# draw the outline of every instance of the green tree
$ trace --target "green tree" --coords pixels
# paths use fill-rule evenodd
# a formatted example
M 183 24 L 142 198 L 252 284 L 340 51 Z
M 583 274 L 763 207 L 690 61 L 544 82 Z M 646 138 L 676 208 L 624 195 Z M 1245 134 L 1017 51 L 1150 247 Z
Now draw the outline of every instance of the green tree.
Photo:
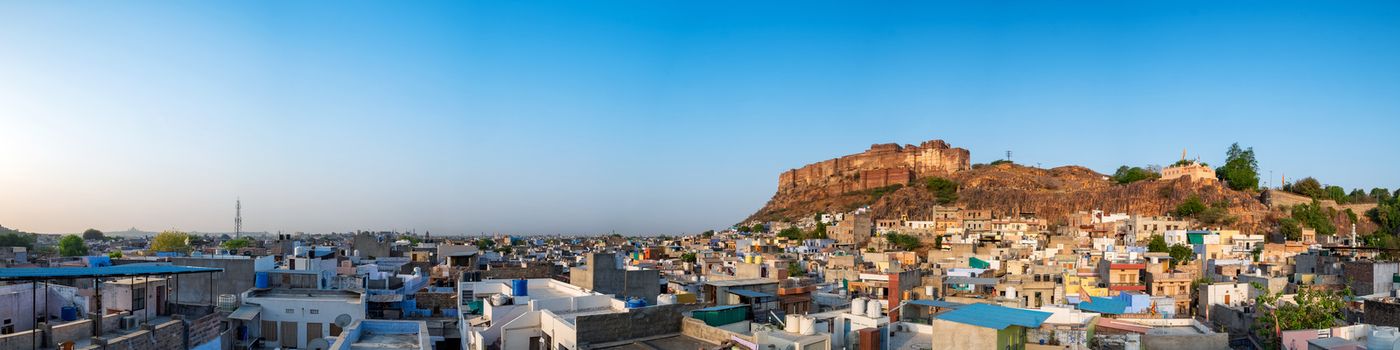
M 697 257 L 696 253 L 692 252 L 686 252 L 681 255 L 680 260 L 684 262 L 686 262 L 693 263 L 697 261 Z
M 1193 195 L 1184 202 L 1178 205 L 1173 212 L 1174 215 L 1184 218 L 1193 217 L 1197 214 L 1206 211 L 1207 207 L 1199 196 Z
M 944 237 L 941 235 L 936 235 L 934 241 L 934 249 L 941 249 L 943 244 Z
M 177 252 L 183 254 L 187 254 L 193 250 L 189 243 L 191 239 L 190 235 L 184 232 L 176 231 L 163 231 L 152 238 L 150 245 L 151 252 Z
M 1260 293 L 1256 298 L 1256 313 L 1255 332 L 1267 348 L 1275 349 L 1282 348 L 1276 330 L 1287 331 L 1309 329 L 1321 329 L 1334 327 L 1342 323 L 1342 311 L 1345 306 L 1345 299 L 1352 295 L 1349 288 L 1340 292 L 1313 288 L 1300 288 L 1291 302 L 1281 300 L 1283 290 L 1273 294 L 1261 284 L 1250 283 Z
M 1332 235 L 1336 233 L 1336 228 L 1332 221 L 1332 215 L 1327 211 L 1331 208 L 1324 209 L 1318 201 L 1315 200 L 1311 203 L 1300 204 L 1293 207 L 1291 216 L 1304 226 L 1315 230 L 1317 234 L 1324 235 Z
M 1148 252 L 1160 252 L 1169 253 L 1169 247 L 1166 242 L 1162 235 L 1152 235 L 1149 241 L 1148 246 Z
M 1193 249 L 1189 246 L 1181 244 L 1172 245 L 1172 246 L 1167 250 L 1172 259 L 1171 265 L 1174 267 L 1179 264 L 1190 263 L 1195 257 Z
M 101 240 L 105 238 L 104 233 L 101 231 L 91 228 L 89 228 L 82 233 L 82 238 L 86 240 Z
M 107 254 L 108 257 L 114 259 L 122 258 L 124 256 L 123 255 L 122 251 L 118 250 L 114 251 Z
M 827 227 L 824 223 L 818 222 L 814 230 L 807 235 L 807 239 L 824 239 L 828 238 Z
M 411 235 L 401 235 L 398 240 L 405 240 L 415 245 L 421 242 L 421 241 L 422 240 L 415 236 Z
M 789 227 L 780 231 L 777 235 L 779 237 L 786 238 L 792 240 L 802 240 L 805 236 L 801 229 L 794 227 Z
M 1317 199 L 1325 198 L 1325 190 L 1319 181 L 1311 177 L 1306 177 L 1284 187 L 1287 191 Z
M 495 241 L 487 238 L 480 238 L 476 240 L 475 244 L 480 251 L 488 251 L 491 247 L 495 245 Z
M 1347 204 L 1349 199 L 1345 190 L 1345 189 L 1339 186 L 1330 185 L 1325 187 L 1324 191 L 1325 193 L 1326 199 L 1331 199 L 1340 204 Z
M 1392 197 L 1392 196 L 1389 190 L 1384 188 L 1373 188 L 1369 193 L 1369 197 L 1373 198 L 1377 203 L 1389 201 Z
M 253 242 L 250 238 L 243 237 L 241 238 L 231 239 L 223 242 L 222 247 L 228 250 L 233 251 L 250 246 L 251 246 Z
M 1258 189 L 1259 178 L 1258 173 L 1258 165 L 1252 147 L 1248 148 L 1241 148 L 1238 143 L 1234 143 L 1227 151 L 1226 164 L 1216 169 L 1217 175 L 1221 180 L 1225 181 L 1230 188 L 1240 191 Z
M 788 277 L 805 277 L 807 274 L 807 272 L 801 265 L 794 261 L 795 262 L 789 262 L 788 267 Z
M 893 232 L 885 235 L 886 239 L 892 245 L 906 251 L 913 251 L 917 249 L 921 246 L 921 242 L 915 236 L 896 233 Z
M 707 230 L 703 232 L 700 235 L 701 238 L 705 238 L 707 239 L 713 237 L 714 233 L 714 230 Z
M 75 235 L 64 235 L 59 241 L 59 251 L 60 255 L 69 257 L 76 256 L 84 256 L 88 254 L 88 249 L 82 237 Z
M 1291 218 L 1284 218 L 1279 220 L 1279 232 L 1288 240 L 1294 240 L 1292 241 L 1300 240 L 1302 236 L 1301 228 L 1298 220 Z
M 34 247 L 35 238 L 33 234 L 17 232 L 7 232 L 5 233 L 0 233 L 0 246 L 9 247 L 24 247 L 28 249 L 33 249 Z M 4 229 L 1 226 L 0 229 Z
M 1117 169 L 1117 170 L 1111 178 L 1115 182 L 1119 184 L 1126 184 L 1138 181 L 1160 178 L 1160 174 L 1156 172 L 1139 167 L 1131 167 L 1124 165 Z
M 950 204 L 956 202 L 958 198 L 957 192 L 958 190 L 958 184 L 951 180 L 939 177 L 931 177 L 924 180 L 924 184 L 927 190 L 931 192 L 935 195 L 937 204 L 944 205 Z

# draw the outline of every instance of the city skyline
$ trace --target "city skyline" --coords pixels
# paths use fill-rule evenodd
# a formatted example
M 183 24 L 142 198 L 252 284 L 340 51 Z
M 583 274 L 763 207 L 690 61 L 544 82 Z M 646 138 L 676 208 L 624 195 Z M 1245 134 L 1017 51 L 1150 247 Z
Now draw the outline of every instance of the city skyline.
M 1170 165 L 1184 150 L 1217 167 L 1232 142 L 1256 149 L 1264 184 L 1310 176 L 1348 189 L 1399 188 L 1400 157 L 1391 141 L 1400 130 L 1400 42 L 1399 3 L 1373 2 L 1343 4 L 1272 3 L 1266 8 L 1241 4 L 1030 4 L 1010 9 L 991 4 L 730 3 L 704 4 L 611 3 L 426 3 L 403 5 L 234 2 L 167 4 L 8 2 L 0 8 L 0 115 L 0 226 L 33 232 L 70 233 L 93 228 L 233 232 L 234 201 L 241 198 L 245 232 L 297 232 L 414 229 L 447 235 L 487 233 L 684 233 L 729 226 L 763 206 L 776 189 L 779 172 L 883 143 L 909 144 L 937 138 L 969 150 L 975 164 L 998 160 L 1010 149 L 1016 162 L 1031 166 L 1081 165 L 1106 174 L 1121 165 Z

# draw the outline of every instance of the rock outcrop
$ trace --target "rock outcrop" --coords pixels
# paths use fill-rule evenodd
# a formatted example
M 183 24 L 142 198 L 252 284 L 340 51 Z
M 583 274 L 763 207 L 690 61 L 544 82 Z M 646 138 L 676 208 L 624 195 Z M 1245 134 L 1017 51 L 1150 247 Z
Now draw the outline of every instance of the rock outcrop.
M 968 164 L 969 151 L 959 148 L 952 148 L 942 141 L 928 141 L 919 146 L 875 145 L 869 151 L 808 165 L 780 175 L 778 191 L 764 207 L 748 220 L 796 220 L 820 212 L 842 212 L 869 205 L 876 218 L 897 218 L 904 215 L 912 219 L 932 217 L 936 198 L 918 179 L 937 176 L 955 180 L 959 185 L 957 205 L 967 209 L 990 209 L 996 216 L 1032 213 L 1053 223 L 1063 222 L 1066 215 L 1077 211 L 1097 209 L 1143 215 L 1160 215 L 1169 212 L 1192 196 L 1198 196 L 1207 203 L 1227 201 L 1231 214 L 1238 217 L 1238 228 L 1247 231 L 1257 230 L 1270 211 L 1251 193 L 1232 190 L 1215 181 L 1203 182 L 1186 179 L 1141 181 L 1125 185 L 1114 184 L 1107 176 L 1079 166 L 1067 166 L 1045 169 L 1009 164 L 987 165 L 974 168 Z

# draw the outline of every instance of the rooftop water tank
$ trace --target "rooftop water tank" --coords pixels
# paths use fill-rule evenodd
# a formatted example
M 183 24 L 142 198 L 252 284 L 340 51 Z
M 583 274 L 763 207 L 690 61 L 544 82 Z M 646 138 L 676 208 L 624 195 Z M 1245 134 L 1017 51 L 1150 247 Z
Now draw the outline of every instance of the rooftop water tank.
M 222 309 L 233 309 L 237 308 L 238 300 L 237 296 L 233 294 L 222 294 L 218 296 L 217 306 Z
M 815 318 L 811 317 L 801 316 L 799 319 L 799 334 L 804 335 L 814 335 L 816 331 L 815 322 Z
M 787 314 L 784 318 L 784 331 L 795 334 L 799 333 L 800 319 L 799 315 L 793 314 Z
M 1366 343 L 1368 350 L 1393 350 L 1397 339 L 1400 339 L 1400 331 L 1397 327 L 1385 326 L 1377 326 L 1372 331 Z
M 78 316 L 78 308 L 71 306 L 65 306 L 61 308 L 61 319 L 64 321 L 73 321 L 77 320 Z
M 881 317 L 882 307 L 878 299 L 870 299 L 866 307 L 866 316 L 873 318 L 877 318 Z
M 528 296 L 528 280 L 524 279 L 516 279 L 511 281 L 512 296 Z
M 677 303 L 677 296 L 674 294 L 660 294 L 657 298 L 658 305 L 668 305 Z
M 268 273 L 266 272 L 255 272 L 255 288 L 262 289 L 269 289 Z
M 645 299 L 635 298 L 629 298 L 625 303 L 625 308 L 638 308 L 647 306 Z
M 851 303 L 851 313 L 858 315 L 864 315 L 866 310 L 867 303 L 867 299 L 863 297 L 856 297 Z
M 307 247 L 300 246 L 296 246 L 295 248 L 294 246 L 294 256 L 301 257 L 305 257 L 307 252 Z
M 490 301 L 493 306 L 497 306 L 508 305 L 510 300 L 510 297 L 503 294 L 498 293 L 492 295 Z

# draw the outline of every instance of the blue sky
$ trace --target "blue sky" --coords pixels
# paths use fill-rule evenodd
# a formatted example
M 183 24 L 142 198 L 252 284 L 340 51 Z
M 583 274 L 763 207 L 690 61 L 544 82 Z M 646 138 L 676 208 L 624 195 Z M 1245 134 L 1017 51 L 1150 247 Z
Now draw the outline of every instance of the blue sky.
M 730 225 L 761 207 L 773 193 L 780 171 L 889 142 L 912 143 L 938 138 L 971 150 L 974 162 L 994 161 L 1011 149 L 1015 161 L 1049 167 L 1076 163 L 1107 173 L 1120 165 L 1169 164 L 1185 149 L 1219 165 L 1230 142 L 1255 147 L 1265 176 L 1312 177 L 1349 188 L 1399 187 L 1400 7 L 1396 2 L 871 2 L 595 2 L 136 2 L 0 1 L 0 225 L 40 232 L 76 232 L 88 227 L 232 231 L 233 199 L 243 198 L 245 230 L 322 232 L 361 229 L 413 229 L 443 233 L 679 233 Z

